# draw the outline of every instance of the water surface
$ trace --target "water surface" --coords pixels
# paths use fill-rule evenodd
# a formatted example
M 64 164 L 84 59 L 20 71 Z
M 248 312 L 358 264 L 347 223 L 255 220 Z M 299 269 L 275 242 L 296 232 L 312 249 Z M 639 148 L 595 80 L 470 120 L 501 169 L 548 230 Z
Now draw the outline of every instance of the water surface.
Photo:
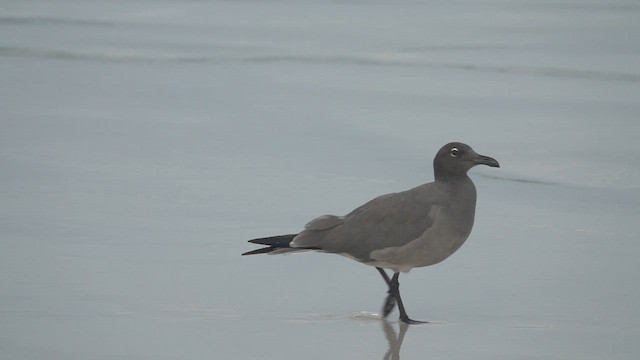
M 0 125 L 0 348 L 4 357 L 16 359 L 212 359 L 442 358 L 447 359 L 635 359 L 640 349 L 639 233 L 636 219 L 640 208 L 640 122 L 640 7 L 634 1 L 402 1 L 398 2 L 272 1 L 40 1 L 0 2 Z M 240 257 L 250 238 L 299 231 L 308 220 L 324 213 L 344 214 L 375 196 L 411 187 L 432 180 L 431 160 L 442 144 L 456 139 L 500 160 L 502 169 L 474 169 L 471 173 L 479 193 L 475 228 L 467 243 L 447 261 L 400 277 L 408 314 L 432 324 L 404 328 L 392 313 L 389 324 L 376 317 L 387 291 L 376 270 L 341 257 L 321 254 Z

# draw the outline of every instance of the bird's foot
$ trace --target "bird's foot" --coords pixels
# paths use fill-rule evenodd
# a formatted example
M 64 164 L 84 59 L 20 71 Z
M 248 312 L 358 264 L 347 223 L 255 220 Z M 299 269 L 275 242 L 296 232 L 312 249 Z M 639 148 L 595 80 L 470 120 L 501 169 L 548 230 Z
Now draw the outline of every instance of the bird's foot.
M 404 316 L 406 317 L 400 317 L 400 320 L 405 323 L 411 325 L 426 324 L 430 322 L 426 321 L 422 321 L 410 319 L 408 316 Z

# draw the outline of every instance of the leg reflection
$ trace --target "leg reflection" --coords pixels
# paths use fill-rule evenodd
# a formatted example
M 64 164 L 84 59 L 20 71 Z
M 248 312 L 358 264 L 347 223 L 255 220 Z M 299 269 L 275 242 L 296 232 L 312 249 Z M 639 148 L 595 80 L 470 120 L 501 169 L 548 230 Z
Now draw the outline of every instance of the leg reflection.
M 399 334 L 397 334 L 395 330 L 391 324 L 385 320 L 382 321 L 384 333 L 389 345 L 389 348 L 383 359 L 386 360 L 400 360 L 400 351 L 404 337 L 408 329 L 409 325 L 403 321 L 399 322 Z

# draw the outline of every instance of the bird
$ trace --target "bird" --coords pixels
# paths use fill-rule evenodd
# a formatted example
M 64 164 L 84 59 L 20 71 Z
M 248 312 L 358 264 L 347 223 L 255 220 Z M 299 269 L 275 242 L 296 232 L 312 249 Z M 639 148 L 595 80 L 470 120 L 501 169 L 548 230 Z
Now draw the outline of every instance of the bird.
M 399 320 L 407 324 L 418 324 L 427 322 L 412 319 L 408 316 L 400 295 L 399 284 L 399 275 L 414 268 L 438 264 L 456 252 L 470 235 L 474 223 L 476 203 L 476 189 L 467 172 L 476 165 L 484 165 L 499 168 L 499 163 L 494 158 L 478 154 L 470 146 L 460 142 L 450 142 L 439 150 L 433 159 L 434 181 L 420 185 L 404 191 L 378 196 L 343 216 L 323 215 L 309 221 L 301 232 L 253 239 L 248 242 L 265 246 L 241 255 L 274 254 L 307 251 L 338 254 L 376 268 L 388 286 L 388 290 L 382 309 L 382 318 L 386 318 L 397 306 L 400 314 Z M 393 273 L 391 277 L 387 274 L 387 269 Z

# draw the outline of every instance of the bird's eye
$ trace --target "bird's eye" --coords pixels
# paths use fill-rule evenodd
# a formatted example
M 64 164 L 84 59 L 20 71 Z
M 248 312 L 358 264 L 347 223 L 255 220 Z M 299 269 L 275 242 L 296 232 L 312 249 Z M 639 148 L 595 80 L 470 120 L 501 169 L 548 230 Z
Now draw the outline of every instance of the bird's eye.
M 460 153 L 459 152 L 458 148 L 455 147 L 451 149 L 450 153 L 452 157 L 458 157 L 456 156 Z

